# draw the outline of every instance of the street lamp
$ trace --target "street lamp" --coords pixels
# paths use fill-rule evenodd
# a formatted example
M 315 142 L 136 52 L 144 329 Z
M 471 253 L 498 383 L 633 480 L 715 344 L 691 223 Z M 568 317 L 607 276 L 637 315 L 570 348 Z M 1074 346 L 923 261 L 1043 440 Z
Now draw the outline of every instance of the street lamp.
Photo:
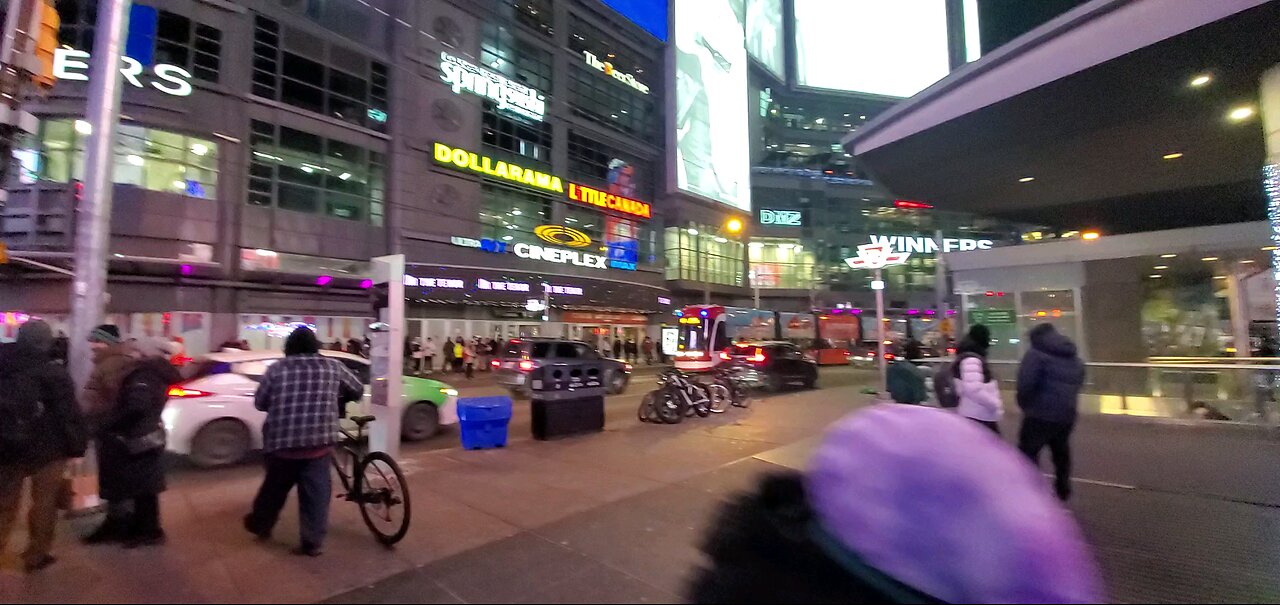
M 904 264 L 911 253 L 894 252 L 889 244 L 872 243 L 859 246 L 856 256 L 844 260 L 849 267 L 856 269 L 870 269 L 875 271 L 871 287 L 875 291 L 876 305 L 878 366 L 880 373 L 880 390 L 882 394 L 887 390 L 886 379 L 885 338 L 884 297 L 883 293 L 885 285 L 883 280 L 882 269 L 887 266 Z
M 709 254 L 704 250 L 700 250 L 701 264 L 702 268 L 701 275 L 704 284 L 703 293 L 703 301 L 704 305 L 710 305 L 710 283 L 707 274 L 709 270 Z M 723 239 L 723 234 L 727 232 L 732 235 L 737 235 L 743 230 L 743 223 L 740 219 L 733 217 L 726 221 L 716 232 L 714 237 Z M 697 232 L 691 229 L 690 233 L 696 236 Z

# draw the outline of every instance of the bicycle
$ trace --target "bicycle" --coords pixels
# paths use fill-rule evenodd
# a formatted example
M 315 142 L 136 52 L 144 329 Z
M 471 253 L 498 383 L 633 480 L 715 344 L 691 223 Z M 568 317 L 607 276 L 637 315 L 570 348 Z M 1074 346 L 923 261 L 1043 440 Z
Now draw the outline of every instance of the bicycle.
M 342 428 L 338 429 L 342 437 L 333 458 L 333 465 L 342 484 L 344 492 L 336 497 L 357 503 L 364 521 L 379 543 L 389 547 L 401 540 L 407 534 L 411 515 L 410 499 L 406 480 L 399 466 L 389 454 L 381 451 L 367 452 L 363 446 L 365 425 L 375 420 L 375 416 L 355 416 L 348 419 L 358 427 L 354 434 Z M 402 518 L 396 511 L 403 508 Z

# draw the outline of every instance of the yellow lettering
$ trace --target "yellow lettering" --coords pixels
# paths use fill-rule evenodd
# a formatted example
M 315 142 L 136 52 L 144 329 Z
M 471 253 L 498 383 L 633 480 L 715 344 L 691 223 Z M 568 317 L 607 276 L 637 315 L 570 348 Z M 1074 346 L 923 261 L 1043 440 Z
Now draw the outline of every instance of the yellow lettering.
M 469 160 L 468 167 L 473 170 L 482 171 L 481 165 L 478 154 L 472 152 L 468 154 Z
M 437 162 L 449 162 L 452 155 L 452 150 L 447 145 L 437 142 L 434 146 L 434 157 Z
M 491 174 L 492 168 L 491 164 L 493 160 L 487 156 L 479 156 L 480 160 L 479 170 L 487 174 Z
M 553 176 L 551 183 L 551 189 L 557 192 L 563 192 L 563 185 L 561 179 Z
M 516 165 L 508 165 L 509 178 L 513 180 L 521 180 L 524 169 Z
M 536 186 L 535 180 L 535 176 L 542 173 L 538 173 L 535 171 L 530 170 L 525 172 L 522 176 L 521 182 L 527 185 Z
M 538 172 L 536 175 L 536 186 L 543 189 L 551 189 L 551 177 L 544 173 Z
M 452 153 L 452 159 L 453 163 L 461 168 L 466 169 L 468 166 L 468 154 L 465 150 L 459 149 L 454 149 Z
M 509 179 L 510 177 L 509 165 L 503 161 L 499 161 L 495 170 L 491 174 L 498 176 L 505 179 Z

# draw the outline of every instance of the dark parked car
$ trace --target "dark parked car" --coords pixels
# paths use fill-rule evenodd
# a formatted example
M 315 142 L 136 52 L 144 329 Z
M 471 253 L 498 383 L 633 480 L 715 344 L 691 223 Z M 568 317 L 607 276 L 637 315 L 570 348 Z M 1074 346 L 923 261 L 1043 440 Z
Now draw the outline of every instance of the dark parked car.
M 722 360 L 736 360 L 746 363 L 755 370 L 757 383 L 769 391 L 776 391 L 787 385 L 799 384 L 807 388 L 815 388 L 818 375 L 818 364 L 793 343 L 781 341 L 735 343 L 721 352 Z
M 603 357 L 590 345 L 584 342 L 550 338 L 521 338 L 512 339 L 501 345 L 499 354 L 490 362 L 498 383 L 508 389 L 516 396 L 528 396 L 528 375 L 534 369 L 548 363 L 572 363 L 585 361 L 600 362 L 603 366 L 603 381 L 609 394 L 623 393 L 629 382 L 632 365 L 619 360 Z

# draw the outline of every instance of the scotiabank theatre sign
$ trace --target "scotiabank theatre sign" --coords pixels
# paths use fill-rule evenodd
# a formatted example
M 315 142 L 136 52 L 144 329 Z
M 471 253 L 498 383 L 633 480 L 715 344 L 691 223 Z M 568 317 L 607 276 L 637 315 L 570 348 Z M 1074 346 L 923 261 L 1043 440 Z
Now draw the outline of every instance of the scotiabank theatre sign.
M 437 163 L 458 169 L 468 171 L 546 191 L 566 193 L 565 184 L 559 177 L 523 167 L 512 163 L 496 160 L 484 155 L 453 147 L 440 142 L 434 142 L 433 157 Z M 652 212 L 650 204 L 588 186 L 570 182 L 567 191 L 568 199 L 585 204 L 645 219 L 651 218 Z

